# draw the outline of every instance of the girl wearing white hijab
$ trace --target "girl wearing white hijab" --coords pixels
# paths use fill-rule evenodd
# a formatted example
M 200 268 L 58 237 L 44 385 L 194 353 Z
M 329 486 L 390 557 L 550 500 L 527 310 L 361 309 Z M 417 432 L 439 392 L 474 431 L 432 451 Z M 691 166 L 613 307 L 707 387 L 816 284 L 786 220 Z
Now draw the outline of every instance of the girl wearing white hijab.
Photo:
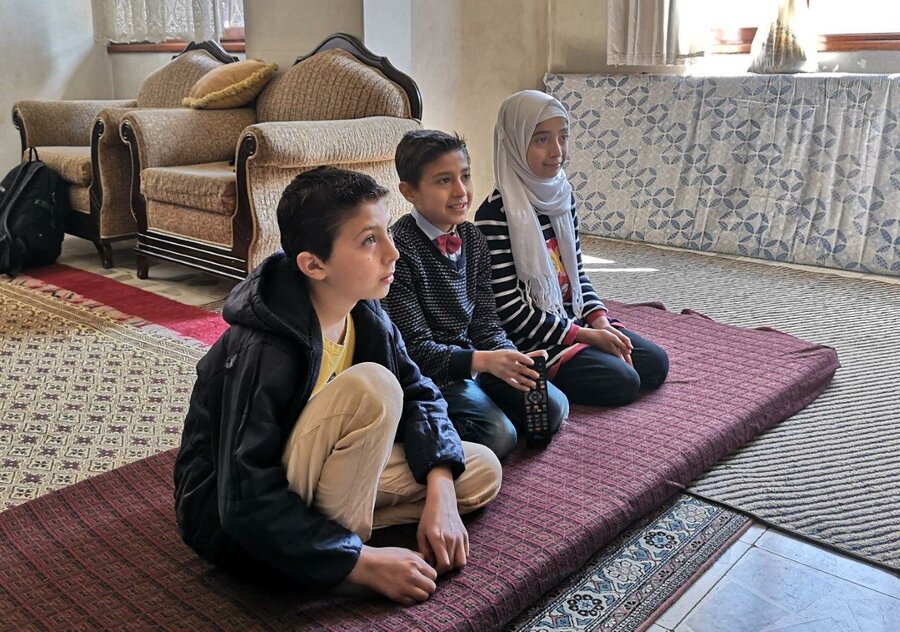
M 568 113 L 558 100 L 540 91 L 528 90 L 512 95 L 501 104 L 494 135 L 494 163 L 495 189 L 474 216 L 491 249 L 492 281 L 499 316 L 513 343 L 523 352 L 542 349 L 548 351 L 548 377 L 575 403 L 606 406 L 627 404 L 635 399 L 640 388 L 657 388 L 666 378 L 669 360 L 663 349 L 623 327 L 617 319 L 611 319 L 583 269 L 574 199 L 562 165 L 567 157 Z

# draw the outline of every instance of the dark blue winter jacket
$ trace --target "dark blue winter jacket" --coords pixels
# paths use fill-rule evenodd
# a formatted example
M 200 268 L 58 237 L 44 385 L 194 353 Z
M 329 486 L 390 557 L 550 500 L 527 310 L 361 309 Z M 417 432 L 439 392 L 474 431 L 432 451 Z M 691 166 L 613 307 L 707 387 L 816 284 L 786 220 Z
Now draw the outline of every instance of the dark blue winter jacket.
M 279 253 L 269 258 L 231 292 L 223 314 L 230 327 L 198 363 L 198 377 L 191 398 L 175 468 L 175 496 L 178 525 L 185 543 L 216 565 L 229 559 L 246 558 L 312 587 L 329 588 L 343 581 L 356 564 L 362 544 L 358 536 L 309 506 L 289 488 L 281 458 L 286 442 L 316 383 L 322 356 L 322 334 L 304 278 L 292 261 Z M 460 438 L 447 416 L 446 404 L 437 388 L 408 357 L 401 335 L 376 301 L 360 301 L 352 311 L 356 333 L 354 363 L 375 362 L 394 372 L 404 392 L 404 406 L 396 440 L 403 443 L 412 475 L 422 485 L 433 466 L 448 466 L 456 478 L 465 468 Z

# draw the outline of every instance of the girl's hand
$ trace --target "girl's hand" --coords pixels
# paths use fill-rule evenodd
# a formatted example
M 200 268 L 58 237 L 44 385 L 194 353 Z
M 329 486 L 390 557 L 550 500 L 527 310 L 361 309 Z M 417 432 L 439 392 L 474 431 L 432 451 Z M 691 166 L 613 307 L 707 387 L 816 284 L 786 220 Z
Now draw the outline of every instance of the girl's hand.
M 591 322 L 589 322 L 589 327 L 600 330 L 605 329 L 611 326 L 606 313 L 603 313 L 602 315 L 596 318 Z
M 536 386 L 535 380 L 540 377 L 537 372 L 529 368 L 534 362 L 530 356 L 511 349 L 502 349 L 493 351 L 475 351 L 472 360 L 472 370 L 478 372 L 486 372 L 491 374 L 520 391 L 527 392 Z M 545 351 L 539 351 L 534 353 L 547 355 Z
M 627 346 L 629 355 L 633 350 L 633 345 L 630 339 L 617 328 L 611 325 L 605 312 L 603 315 L 597 318 L 588 325 L 593 329 L 610 331 L 613 333 Z
M 629 365 L 633 367 L 631 356 L 632 347 L 631 342 L 626 336 L 609 325 L 608 327 L 603 329 L 583 328 L 579 330 L 575 340 L 586 344 L 617 357 Z

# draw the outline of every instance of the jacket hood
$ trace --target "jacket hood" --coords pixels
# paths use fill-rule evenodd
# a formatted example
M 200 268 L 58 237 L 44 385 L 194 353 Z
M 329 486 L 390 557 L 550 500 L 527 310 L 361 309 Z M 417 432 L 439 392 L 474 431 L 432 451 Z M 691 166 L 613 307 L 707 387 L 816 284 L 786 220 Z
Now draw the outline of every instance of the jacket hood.
M 294 340 L 310 348 L 312 336 L 321 336 L 318 320 L 312 306 L 306 281 L 294 264 L 282 251 L 265 259 L 248 277 L 233 288 L 226 301 L 223 312 L 223 318 L 230 325 L 236 325 L 268 332 Z

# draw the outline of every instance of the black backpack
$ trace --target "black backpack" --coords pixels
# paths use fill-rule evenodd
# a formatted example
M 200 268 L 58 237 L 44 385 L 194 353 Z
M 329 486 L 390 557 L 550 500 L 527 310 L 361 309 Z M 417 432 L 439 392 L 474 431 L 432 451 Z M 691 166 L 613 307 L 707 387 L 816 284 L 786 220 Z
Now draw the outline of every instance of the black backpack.
M 70 209 L 66 183 L 55 171 L 39 160 L 36 150 L 29 150 L 29 160 L 12 169 L 0 182 L 0 274 L 16 275 L 24 268 L 51 264 L 58 258 Z

